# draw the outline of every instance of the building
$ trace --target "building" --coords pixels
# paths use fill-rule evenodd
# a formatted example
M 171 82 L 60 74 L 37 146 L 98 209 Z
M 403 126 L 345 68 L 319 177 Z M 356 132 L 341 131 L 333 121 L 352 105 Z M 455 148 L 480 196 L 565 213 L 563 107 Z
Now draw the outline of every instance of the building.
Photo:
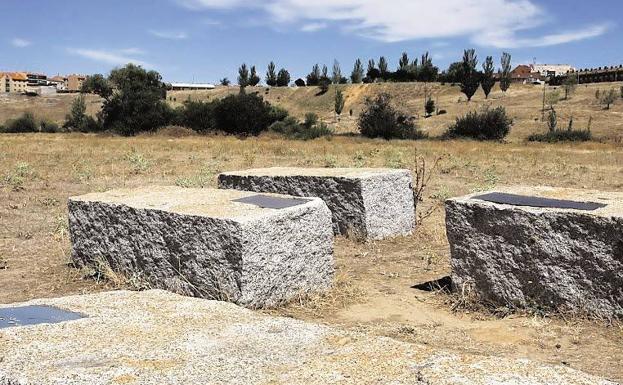
M 182 90 L 210 90 L 215 88 L 215 85 L 206 83 L 171 83 L 168 88 L 175 91 Z
M 569 72 L 575 71 L 575 68 L 570 65 L 566 64 L 532 64 L 531 67 L 533 73 L 539 73 L 543 77 L 553 77 L 565 75 Z
M 532 68 L 528 65 L 519 65 L 511 71 L 511 78 L 513 82 L 523 83 L 527 83 L 531 81 L 534 76 L 532 72 Z
M 66 90 L 70 92 L 78 92 L 81 90 L 83 83 L 86 79 L 85 75 L 72 74 L 67 76 L 66 86 Z
M 28 83 L 28 87 L 32 87 L 47 86 L 47 75 L 39 73 L 27 72 L 26 74 Z
M 27 92 L 28 82 L 28 78 L 26 73 L 20 72 L 5 72 L 0 74 L 0 93 L 10 93 L 23 94 Z
M 57 91 L 66 91 L 67 89 L 67 78 L 58 75 L 48 79 L 48 84 L 52 86 L 56 87 Z

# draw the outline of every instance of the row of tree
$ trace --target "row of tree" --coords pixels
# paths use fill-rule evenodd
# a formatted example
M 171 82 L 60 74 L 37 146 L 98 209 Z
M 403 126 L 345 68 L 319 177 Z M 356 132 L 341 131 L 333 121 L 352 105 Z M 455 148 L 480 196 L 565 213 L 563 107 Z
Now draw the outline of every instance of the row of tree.
M 482 71 L 477 70 L 478 60 L 473 49 L 464 50 L 463 61 L 452 63 L 447 70 L 440 73 L 438 67 L 433 64 L 432 59 L 428 52 L 415 59 L 411 60 L 405 51 L 399 59 L 396 71 L 390 71 L 387 57 L 381 56 L 377 62 L 373 59 L 368 60 L 366 68 L 360 58 L 356 59 L 349 77 L 344 76 L 339 62 L 335 60 L 330 74 L 328 65 L 315 64 L 305 80 L 297 79 L 297 85 L 318 86 L 326 90 L 330 84 L 363 83 L 370 83 L 380 81 L 407 82 L 427 82 L 438 81 L 461 84 L 461 88 L 469 101 L 480 85 L 487 97 L 496 81 L 495 70 L 492 56 L 487 56 L 482 66 Z M 264 82 L 269 86 L 283 87 L 289 85 L 291 80 L 290 73 L 283 67 L 277 72 L 275 62 L 269 62 Z M 243 63 L 238 69 L 238 84 L 242 87 L 258 85 L 261 81 L 255 66 L 250 67 Z M 507 91 L 511 81 L 511 55 L 503 52 L 501 60 L 501 66 L 497 76 L 503 91 Z M 224 85 L 229 85 L 229 80 L 225 78 L 220 82 Z

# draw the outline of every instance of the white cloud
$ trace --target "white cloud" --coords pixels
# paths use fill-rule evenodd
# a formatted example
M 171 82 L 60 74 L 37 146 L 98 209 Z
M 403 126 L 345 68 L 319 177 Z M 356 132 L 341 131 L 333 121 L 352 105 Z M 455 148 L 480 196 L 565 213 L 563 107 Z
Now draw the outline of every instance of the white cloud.
M 182 31 L 173 31 L 153 30 L 149 30 L 149 33 L 156 37 L 164 39 L 177 40 L 183 40 L 188 38 L 188 36 L 186 32 Z
M 211 9 L 229 10 L 243 7 L 257 11 L 267 16 L 273 22 L 297 26 L 303 24 L 301 29 L 323 23 L 335 22 L 347 31 L 386 42 L 394 42 L 418 39 L 439 39 L 457 37 L 467 37 L 476 44 L 498 47 L 510 48 L 515 47 L 556 45 L 589 38 L 605 33 L 608 28 L 591 26 L 572 31 L 558 33 L 554 32 L 538 39 L 524 38 L 520 34 L 536 27 L 542 26 L 551 27 L 545 24 L 549 15 L 532 0 L 440 0 L 436 1 L 422 0 L 270 0 L 259 2 L 247 2 L 240 0 L 174 0 L 192 10 Z
M 529 38 L 521 38 L 511 34 L 498 33 L 494 34 L 484 34 L 475 40 L 482 45 L 488 45 L 501 48 L 543 47 L 567 43 L 591 38 L 603 35 L 611 28 L 610 24 L 604 23 L 577 30 L 544 35 L 539 37 Z
M 90 49 L 79 49 L 69 48 L 67 52 L 85 58 L 103 63 L 114 65 L 123 65 L 131 63 L 145 67 L 154 67 L 154 66 L 144 61 L 135 59 L 127 56 L 123 52 L 123 50 L 119 51 L 114 51 Z
M 119 52 L 125 55 L 144 55 L 145 53 L 145 51 L 139 48 L 131 47 L 133 48 L 127 48 L 119 50 Z
M 32 45 L 32 42 L 28 40 L 20 38 L 14 38 L 10 40 L 11 45 L 18 48 L 24 48 L 29 46 Z
M 301 31 L 306 32 L 314 32 L 327 28 L 327 24 L 325 23 L 319 23 L 315 22 L 317 23 L 312 23 L 306 24 L 301 27 Z

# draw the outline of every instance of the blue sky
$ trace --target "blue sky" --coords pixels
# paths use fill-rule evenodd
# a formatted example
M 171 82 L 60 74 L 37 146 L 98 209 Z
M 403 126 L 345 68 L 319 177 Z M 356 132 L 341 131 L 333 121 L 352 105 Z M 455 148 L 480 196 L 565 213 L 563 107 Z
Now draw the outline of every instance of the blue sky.
M 269 60 L 274 60 L 278 68 L 286 66 L 294 78 L 305 75 L 316 62 L 331 66 L 335 58 L 341 63 L 343 73 L 349 73 L 356 58 L 369 59 L 385 55 L 394 68 L 401 52 L 406 51 L 412 58 L 428 51 L 432 54 L 434 63 L 442 69 L 460 57 L 464 48 L 475 48 L 480 59 L 492 54 L 497 64 L 502 51 L 513 54 L 513 65 L 532 61 L 535 56 L 540 63 L 567 63 L 580 67 L 623 64 L 622 20 L 623 0 L 602 0 L 597 7 L 592 1 L 564 0 L 269 0 L 261 1 L 217 0 L 2 0 L 3 25 L 0 34 L 0 70 L 27 70 L 44 72 L 50 75 L 73 73 L 107 73 L 116 66 L 131 62 L 158 70 L 166 81 L 215 82 L 226 76 L 235 81 L 237 67 L 243 62 L 257 65 L 262 78 Z

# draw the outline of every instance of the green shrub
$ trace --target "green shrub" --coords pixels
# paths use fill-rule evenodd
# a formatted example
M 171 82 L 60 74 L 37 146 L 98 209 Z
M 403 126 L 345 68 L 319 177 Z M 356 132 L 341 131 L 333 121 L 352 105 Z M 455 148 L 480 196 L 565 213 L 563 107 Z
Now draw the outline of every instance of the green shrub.
M 390 96 L 384 93 L 379 95 L 374 99 L 366 99 L 363 112 L 359 115 L 358 128 L 362 135 L 370 138 L 399 139 L 418 139 L 426 136 L 417 128 L 412 120 L 396 111 L 390 104 Z
M 215 129 L 215 110 L 217 102 L 209 102 L 193 101 L 187 100 L 184 104 L 182 108 L 177 111 L 176 123 L 179 125 L 190 128 L 195 131 L 200 132 L 207 132 Z
M 222 131 L 230 134 L 243 135 L 257 135 L 268 128 L 275 121 L 270 104 L 266 102 L 260 97 L 254 94 L 250 94 L 240 93 L 241 94 L 227 96 L 218 103 L 215 108 L 215 128 Z
M 321 137 L 331 137 L 334 133 L 333 129 L 323 122 L 320 122 L 317 115 L 313 113 L 307 113 L 303 123 L 299 123 L 294 117 L 288 117 L 283 120 L 273 123 L 270 128 L 273 131 L 282 134 L 287 137 L 292 139 L 309 140 Z
M 507 116 L 505 108 L 500 106 L 493 109 L 486 107 L 480 111 L 474 111 L 470 112 L 464 116 L 457 118 L 455 124 L 450 127 L 446 133 L 446 137 L 467 137 L 482 140 L 501 140 L 509 134 L 512 124 L 512 119 Z
M 38 132 L 38 125 L 36 120 L 33 114 L 29 112 L 25 112 L 22 116 L 12 120 L 10 120 L 6 123 L 5 132 L 10 133 L 19 133 Z
M 428 98 L 425 104 L 425 112 L 427 116 L 431 116 L 434 113 L 435 109 L 435 103 L 433 99 L 432 98 Z
M 40 131 L 46 133 L 54 133 L 61 132 L 58 124 L 54 122 L 46 120 L 42 120 L 40 123 Z
M 289 116 L 284 119 L 275 122 L 268 128 L 272 131 L 287 136 L 289 136 L 298 131 L 300 124 L 294 117 Z
M 281 121 L 288 117 L 289 114 L 287 110 L 281 107 L 277 106 L 271 106 L 270 115 L 271 120 L 275 122 L 277 121 Z
M 591 131 L 587 130 L 559 130 L 558 129 L 540 134 L 533 134 L 528 137 L 529 141 L 543 142 L 552 143 L 570 141 L 574 142 L 583 141 L 589 141 L 593 139 Z
M 573 117 L 570 118 L 568 126 L 566 130 L 560 130 L 556 128 L 556 122 L 555 120 L 553 127 L 550 121 L 548 124 L 548 132 L 541 134 L 533 134 L 528 137 L 528 141 L 546 142 L 551 143 L 569 141 L 575 142 L 580 141 L 588 141 L 592 140 L 592 135 L 590 127 L 593 118 L 589 118 L 588 127 L 584 130 L 579 130 L 573 129 Z M 550 120 L 552 115 L 554 115 L 554 121 L 556 118 L 553 109 L 550 113 Z

